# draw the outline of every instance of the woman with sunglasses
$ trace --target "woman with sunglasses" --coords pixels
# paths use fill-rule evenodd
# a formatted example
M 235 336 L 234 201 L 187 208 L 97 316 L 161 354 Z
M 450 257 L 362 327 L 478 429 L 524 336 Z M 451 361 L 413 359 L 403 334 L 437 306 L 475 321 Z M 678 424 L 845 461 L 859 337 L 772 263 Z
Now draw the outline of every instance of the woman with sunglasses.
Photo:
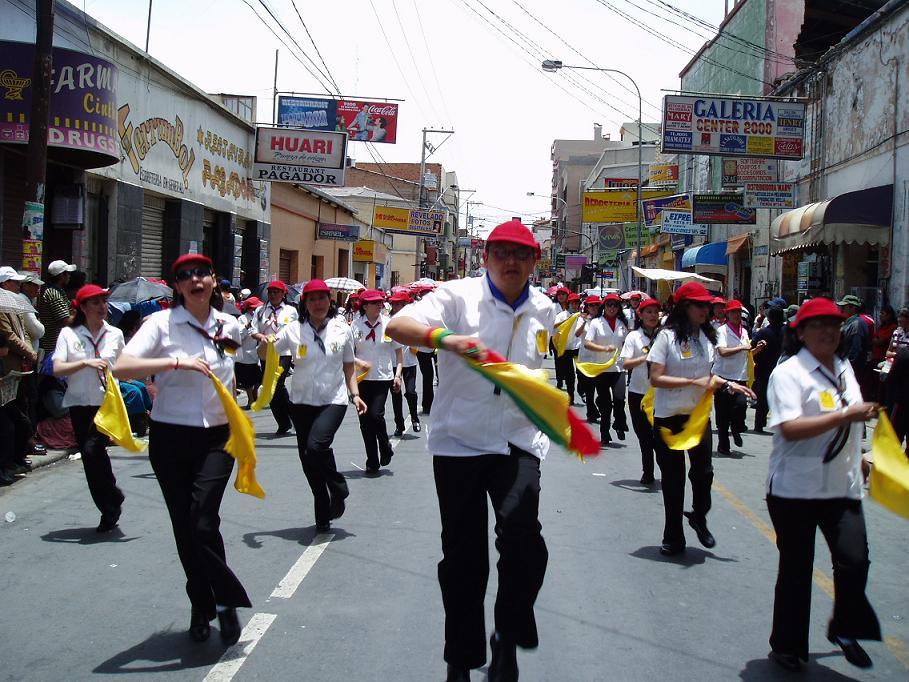
M 603 300 L 603 314 L 589 321 L 583 346 L 594 353 L 593 363 L 605 363 L 621 348 L 628 333 L 627 320 L 622 309 L 621 297 L 611 292 Z M 597 407 L 600 414 L 600 435 L 602 444 L 611 443 L 610 428 L 612 422 L 619 440 L 625 440 L 625 433 L 628 429 L 625 411 L 625 397 L 626 385 L 625 374 L 621 367 L 621 363 L 617 362 L 611 367 L 591 380 L 597 392 Z
M 117 485 L 107 450 L 108 439 L 95 428 L 94 418 L 105 397 L 108 370 L 117 359 L 124 347 L 124 336 L 121 330 L 106 322 L 108 311 L 108 291 L 95 284 L 88 284 L 78 290 L 75 297 L 75 314 L 70 325 L 61 329 L 53 355 L 53 373 L 57 378 L 67 377 L 66 390 L 61 406 L 68 409 L 76 441 L 82 454 L 82 461 L 90 493 L 94 502 L 101 514 L 101 520 L 96 529 L 99 533 L 111 532 L 118 525 L 124 496 Z
M 355 342 L 356 358 L 370 365 L 369 373 L 360 384 L 359 393 L 367 407 L 367 412 L 359 414 L 360 428 L 366 451 L 366 475 L 370 477 L 378 476 L 380 466 L 388 466 L 394 454 L 389 440 L 385 418 L 385 406 L 390 388 L 400 392 L 403 367 L 403 347 L 386 335 L 386 328 L 390 318 L 382 314 L 384 310 L 385 294 L 378 290 L 370 289 L 360 295 L 361 311 L 351 326 Z
M 683 453 L 669 448 L 659 431 L 663 427 L 676 434 L 684 428 L 692 412 L 707 391 L 728 390 L 754 398 L 753 392 L 745 386 L 726 381 L 711 374 L 715 358 L 716 331 L 710 322 L 711 295 L 701 284 L 690 282 L 679 287 L 674 296 L 674 306 L 649 351 L 650 380 L 654 388 L 654 441 L 657 463 L 660 469 L 665 519 L 661 553 L 668 556 L 684 552 L 686 544 L 682 522 L 685 490 L 685 462 Z M 711 436 L 711 427 L 709 421 L 700 442 L 688 451 L 690 466 L 688 475 L 692 488 L 692 512 L 684 513 L 703 546 L 710 548 L 717 544 L 706 523 L 706 516 L 711 506 L 711 489 L 713 478 Z
M 595 362 L 596 355 L 594 351 L 588 349 L 583 342 L 586 335 L 588 325 L 601 314 L 602 306 L 602 300 L 596 295 L 589 295 L 584 302 L 585 311 L 581 316 L 576 325 L 575 336 L 580 342 L 577 358 L 577 362 Z M 599 422 L 600 416 L 596 402 L 596 387 L 594 381 L 576 369 L 577 389 L 586 406 L 586 414 L 587 422 L 591 424 Z
M 330 521 L 342 517 L 349 492 L 345 478 L 337 469 L 332 446 L 334 437 L 343 420 L 348 405 L 348 395 L 358 414 L 364 414 L 367 406 L 360 397 L 356 382 L 353 332 L 343 319 L 338 317 L 336 304 L 331 301 L 329 288 L 323 280 L 313 279 L 304 286 L 299 303 L 299 321 L 278 331 L 275 343 L 276 350 L 294 358 L 295 371 L 290 380 L 290 416 L 296 432 L 299 456 L 303 470 L 313 494 L 316 528 L 319 533 L 330 530 Z
M 170 514 L 177 549 L 187 579 L 186 588 L 192 607 L 189 635 L 196 641 L 206 641 L 210 634 L 209 622 L 218 615 L 221 639 L 227 646 L 239 640 L 241 630 L 236 608 L 252 606 L 243 586 L 227 564 L 218 511 L 235 461 L 224 449 L 229 436 L 227 417 L 209 376 L 213 374 L 232 392 L 234 381 L 234 352 L 240 345 L 240 328 L 234 317 L 219 311 L 220 298 L 209 257 L 199 254 L 180 255 L 173 265 L 174 299 L 172 308 L 150 315 L 124 349 L 114 368 L 115 375 L 124 380 L 155 374 L 157 391 L 150 419 L 149 458 Z
M 801 660 L 807 662 L 812 578 L 816 531 L 820 527 L 832 556 L 835 593 L 833 612 L 827 631 L 828 640 L 841 648 L 848 662 L 864 669 L 873 665 L 857 639 L 881 640 L 880 624 L 865 594 L 869 565 L 868 542 L 861 500 L 867 465 L 861 456 L 862 424 L 877 415 L 877 404 L 864 402 L 851 364 L 837 355 L 844 315 L 832 300 L 817 297 L 801 305 L 793 324 L 799 349 L 772 372 L 767 393 L 773 439 L 766 489 L 768 510 L 776 533 L 779 562 L 774 603 L 770 658 L 787 670 L 799 670 Z

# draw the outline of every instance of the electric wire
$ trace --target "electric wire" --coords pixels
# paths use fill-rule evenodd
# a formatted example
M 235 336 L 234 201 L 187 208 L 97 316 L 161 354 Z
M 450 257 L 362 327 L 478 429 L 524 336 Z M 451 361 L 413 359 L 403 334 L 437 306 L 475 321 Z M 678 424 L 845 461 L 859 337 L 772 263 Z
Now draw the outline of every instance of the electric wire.
M 419 83 L 427 99 L 427 104 L 438 121 L 440 117 L 433 103 L 433 98 L 429 93 L 424 79 L 416 60 L 405 28 L 398 9 L 396 0 L 391 0 L 392 7 L 408 53 Z
M 303 19 L 295 0 L 291 0 L 292 6 L 318 57 L 324 68 L 327 75 L 335 89 L 337 94 L 341 97 L 341 89 L 331 73 L 329 68 L 325 60 L 316 44 L 314 39 L 306 23 Z

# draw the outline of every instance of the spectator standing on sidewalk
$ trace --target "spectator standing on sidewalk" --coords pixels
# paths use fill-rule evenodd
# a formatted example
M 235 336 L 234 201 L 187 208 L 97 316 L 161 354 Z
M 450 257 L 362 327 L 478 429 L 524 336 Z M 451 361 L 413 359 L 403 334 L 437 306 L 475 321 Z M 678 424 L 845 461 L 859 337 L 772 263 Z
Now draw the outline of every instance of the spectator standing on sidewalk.
M 770 375 L 777 365 L 782 351 L 783 339 L 784 311 L 780 306 L 769 306 L 766 313 L 768 324 L 756 330 L 752 342 L 753 346 L 762 341 L 765 345 L 763 351 L 754 356 L 755 364 L 755 381 L 753 387 L 756 397 L 754 428 L 755 433 L 765 433 L 768 413 L 767 392 Z
M 71 273 L 76 270 L 76 266 L 61 260 L 56 260 L 48 265 L 48 275 L 45 286 L 37 305 L 38 316 L 45 329 L 44 335 L 40 341 L 40 347 L 46 354 L 53 352 L 61 329 L 69 323 L 71 312 L 70 299 L 66 291 L 70 281 Z

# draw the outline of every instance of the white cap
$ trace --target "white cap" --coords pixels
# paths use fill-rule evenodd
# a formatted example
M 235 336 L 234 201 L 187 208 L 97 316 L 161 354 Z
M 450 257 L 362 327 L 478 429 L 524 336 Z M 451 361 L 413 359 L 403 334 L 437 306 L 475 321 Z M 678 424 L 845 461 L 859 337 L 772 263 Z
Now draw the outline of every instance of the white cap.
M 39 286 L 46 284 L 38 275 L 32 272 L 25 271 L 21 271 L 18 273 L 24 277 L 24 282 L 34 283 Z
M 239 296 L 243 299 L 247 298 L 251 296 L 251 290 L 247 288 L 242 288 L 239 293 Z
M 0 267 L 0 283 L 12 280 L 20 282 L 26 280 L 25 276 L 21 275 L 13 268 L 9 266 Z
M 68 264 L 62 260 L 57 260 L 52 262 L 48 266 L 48 272 L 50 276 L 55 277 L 65 272 L 74 272 L 78 267 L 74 264 Z

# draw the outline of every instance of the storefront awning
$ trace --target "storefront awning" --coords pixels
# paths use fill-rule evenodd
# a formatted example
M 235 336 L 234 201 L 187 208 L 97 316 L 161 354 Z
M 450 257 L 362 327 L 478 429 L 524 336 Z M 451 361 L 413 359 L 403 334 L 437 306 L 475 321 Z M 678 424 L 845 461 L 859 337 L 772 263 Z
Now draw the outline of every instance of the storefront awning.
M 726 266 L 727 260 L 726 256 L 727 242 L 715 242 L 703 245 L 691 247 L 684 251 L 682 257 L 682 268 L 694 267 L 699 265 L 722 266 Z
M 726 243 L 726 248 L 725 255 L 728 256 L 737 253 L 748 241 L 751 236 L 749 232 L 744 234 L 735 236 L 728 239 Z
M 819 244 L 865 243 L 875 245 L 889 245 L 892 214 L 893 184 L 842 194 L 824 201 L 809 204 L 786 212 L 776 217 L 771 226 L 771 253 L 775 254 Z

